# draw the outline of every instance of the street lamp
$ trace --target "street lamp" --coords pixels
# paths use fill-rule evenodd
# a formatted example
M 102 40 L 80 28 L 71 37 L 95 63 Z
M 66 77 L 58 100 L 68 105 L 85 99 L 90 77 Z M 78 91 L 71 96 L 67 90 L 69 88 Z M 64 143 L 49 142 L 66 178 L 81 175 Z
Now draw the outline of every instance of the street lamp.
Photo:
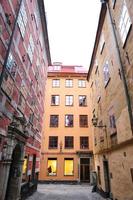
M 98 121 L 98 118 L 94 115 L 96 114 L 93 114 L 92 123 L 94 127 L 103 128 L 105 127 L 106 129 L 106 125 L 97 125 Z

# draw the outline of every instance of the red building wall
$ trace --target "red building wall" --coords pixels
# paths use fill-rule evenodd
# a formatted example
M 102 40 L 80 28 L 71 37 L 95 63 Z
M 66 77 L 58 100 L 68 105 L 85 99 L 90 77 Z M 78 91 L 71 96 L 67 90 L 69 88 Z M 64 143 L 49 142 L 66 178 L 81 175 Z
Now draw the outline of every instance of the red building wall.
M 44 98 L 45 92 L 45 84 L 47 76 L 47 67 L 50 62 L 50 57 L 48 41 L 47 30 L 44 31 L 44 23 L 46 26 L 45 17 L 45 12 L 44 16 L 40 16 L 40 10 L 39 5 L 37 0 L 23 0 L 22 3 L 25 9 L 27 20 L 24 30 L 25 30 L 23 37 L 21 30 L 22 24 L 19 28 L 19 17 L 17 18 L 17 14 L 19 9 L 19 2 L 21 1 L 16 0 L 10 1 L 6 0 L 2 0 L 0 3 L 0 78 L 1 82 L 0 91 L 0 155 L 0 162 L 2 162 L 3 156 L 3 146 L 6 142 L 6 138 L 8 133 L 8 127 L 11 122 L 13 118 L 13 114 L 25 117 L 28 123 L 28 131 L 30 136 L 27 141 L 27 144 L 25 150 L 25 155 L 30 158 L 28 165 L 27 172 L 27 176 L 30 176 L 32 173 L 31 165 L 32 167 L 32 159 L 33 155 L 36 155 L 36 172 L 40 171 L 39 170 L 40 150 L 41 143 L 42 119 L 44 110 L 43 105 Z M 29 41 L 32 34 L 33 44 L 34 48 L 32 53 L 33 57 L 31 62 L 28 51 L 29 45 Z M 11 38 L 12 38 L 9 56 L 12 55 L 11 61 L 5 62 L 7 58 L 9 46 Z M 11 65 L 8 70 L 7 65 Z M 17 22 L 14 29 L 16 18 Z M 22 11 L 20 7 L 19 13 Z M 24 23 L 23 16 L 22 18 Z M 2 72 L 4 69 L 4 73 Z

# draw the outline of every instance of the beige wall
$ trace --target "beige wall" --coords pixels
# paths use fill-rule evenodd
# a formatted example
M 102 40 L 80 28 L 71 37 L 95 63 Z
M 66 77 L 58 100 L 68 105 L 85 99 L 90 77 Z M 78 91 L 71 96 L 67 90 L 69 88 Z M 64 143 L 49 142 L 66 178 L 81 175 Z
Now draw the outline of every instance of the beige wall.
M 133 168 L 133 162 L 132 158 L 133 148 L 132 141 L 133 143 L 133 136 L 129 119 L 129 115 L 125 93 L 124 88 L 123 81 L 120 76 L 120 64 L 118 54 L 115 43 L 108 11 L 107 12 L 103 24 L 101 34 L 104 33 L 105 42 L 104 47 L 102 53 L 100 51 L 100 41 L 98 41 L 98 45 L 95 56 L 94 55 L 93 60 L 97 59 L 98 64 L 98 68 L 96 73 L 96 68 L 95 61 L 92 65 L 92 70 L 90 74 L 89 84 L 91 88 L 90 92 L 91 102 L 91 114 L 95 108 L 95 113 L 99 120 L 103 120 L 103 125 L 106 125 L 106 128 L 97 128 L 92 127 L 93 137 L 94 140 L 95 168 L 97 172 L 97 166 L 100 166 L 101 174 L 101 183 L 98 187 L 105 191 L 105 182 L 103 164 L 104 159 L 108 160 L 109 166 L 109 173 L 111 188 L 111 192 L 114 198 L 112 199 L 125 200 L 133 200 L 133 189 L 132 191 L 133 184 L 130 169 Z M 116 1 L 116 5 L 114 9 L 112 7 L 112 1 L 110 0 L 109 3 L 117 26 L 116 33 L 118 38 L 118 42 L 121 53 L 122 60 L 125 71 L 130 70 L 126 76 L 127 80 L 130 97 L 132 96 L 133 87 L 131 87 L 133 78 L 132 75 L 132 70 L 133 60 L 131 56 L 132 52 L 132 44 L 131 39 L 133 38 L 133 34 L 132 29 L 128 36 L 127 41 L 123 49 L 119 36 L 118 28 L 120 13 L 122 6 L 123 1 L 119 0 Z M 111 141 L 111 132 L 109 116 L 111 112 L 115 115 L 116 121 L 116 127 L 117 131 L 116 140 L 116 144 L 113 145 Z M 104 81 L 103 69 L 106 59 L 109 63 L 109 67 L 110 79 L 108 83 L 105 88 Z M 126 0 L 127 6 L 132 19 L 133 19 L 132 10 L 132 4 L 130 0 Z M 125 55 L 127 50 L 129 57 L 131 63 L 129 64 Z M 98 87 L 96 87 L 95 83 L 96 79 L 98 82 Z M 97 101 L 98 94 L 101 97 L 99 101 Z M 103 142 L 99 139 L 103 136 Z
M 86 76 L 84 76 L 80 75 L 79 77 L 73 76 L 72 78 L 70 74 L 68 75 L 70 76 L 62 77 L 61 78 L 59 74 L 58 76 L 60 77 L 52 77 L 49 76 L 47 81 L 46 88 L 45 107 L 44 124 L 44 128 L 43 132 L 44 132 L 42 143 L 42 156 L 41 163 L 40 180 L 77 180 L 79 176 L 78 173 L 78 163 L 79 161 L 78 156 L 76 153 L 77 151 L 88 152 L 92 152 L 93 147 L 91 131 L 89 130 L 90 124 L 90 117 L 88 116 L 88 127 L 83 128 L 79 127 L 79 115 L 85 115 L 89 115 L 89 108 L 90 102 L 88 88 L 88 82 L 86 81 L 86 87 L 84 88 L 79 88 L 78 85 L 78 79 L 84 79 L 86 80 Z M 49 157 L 53 157 L 57 158 L 58 167 L 57 168 L 57 175 L 56 177 L 52 176 L 47 176 L 47 161 Z M 70 158 L 68 157 L 74 158 L 74 176 L 64 176 L 63 168 L 64 164 L 64 158 Z M 74 136 L 74 148 L 72 149 L 65 149 L 64 146 L 64 142 L 65 136 Z M 56 149 L 50 149 L 48 148 L 49 136 L 58 136 L 58 148 Z M 50 114 L 54 115 L 55 114 L 59 115 L 59 124 L 58 128 L 53 128 L 49 126 L 50 120 Z M 74 116 L 74 126 L 72 127 L 65 127 L 65 114 L 73 114 Z M 80 149 L 80 136 L 85 136 L 89 137 L 89 149 Z M 51 106 L 51 95 L 60 95 L 60 105 L 58 106 Z M 85 107 L 79 107 L 79 103 L 78 96 L 80 95 L 86 95 L 87 97 L 87 106 Z M 74 97 L 74 102 L 73 106 L 65 106 L 65 95 L 73 95 Z M 60 79 L 60 87 L 58 88 L 53 88 L 52 85 L 52 79 Z M 65 85 L 65 80 L 71 78 L 69 79 L 73 79 L 73 87 L 71 88 L 66 88 Z M 60 154 L 60 142 L 62 142 L 62 151 Z

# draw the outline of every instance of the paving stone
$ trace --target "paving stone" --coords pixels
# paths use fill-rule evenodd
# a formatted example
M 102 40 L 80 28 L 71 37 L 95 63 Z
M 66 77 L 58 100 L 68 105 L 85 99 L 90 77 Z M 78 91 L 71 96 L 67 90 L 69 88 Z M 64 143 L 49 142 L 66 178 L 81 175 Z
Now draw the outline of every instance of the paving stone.
M 39 184 L 38 186 L 38 190 L 33 195 L 26 199 L 29 200 L 107 200 L 103 198 L 99 195 L 100 194 L 90 192 L 92 191 L 92 187 L 86 184 L 84 185 L 74 185 L 56 184 Z

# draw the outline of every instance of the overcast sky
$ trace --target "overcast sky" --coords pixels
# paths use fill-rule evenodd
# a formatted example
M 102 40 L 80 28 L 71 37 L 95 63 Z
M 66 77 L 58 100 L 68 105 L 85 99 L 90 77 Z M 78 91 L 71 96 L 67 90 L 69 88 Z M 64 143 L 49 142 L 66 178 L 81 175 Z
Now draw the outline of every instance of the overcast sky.
M 90 60 L 94 44 L 95 37 L 98 21 L 100 9 L 100 0 L 44 0 L 46 13 L 47 17 L 48 31 L 49 36 L 50 48 L 52 62 L 61 62 L 65 65 L 80 65 L 84 66 L 88 68 L 90 63 Z

